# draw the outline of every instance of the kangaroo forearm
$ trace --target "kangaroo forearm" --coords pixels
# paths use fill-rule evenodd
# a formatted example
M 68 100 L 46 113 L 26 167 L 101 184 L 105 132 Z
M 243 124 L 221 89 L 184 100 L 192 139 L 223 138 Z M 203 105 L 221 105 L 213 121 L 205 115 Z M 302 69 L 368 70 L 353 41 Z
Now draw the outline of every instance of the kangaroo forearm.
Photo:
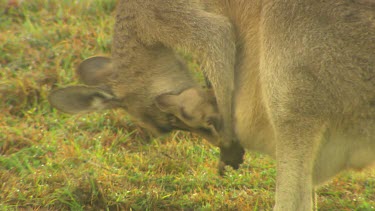
M 142 19 L 137 26 L 138 34 L 144 42 L 151 45 L 161 43 L 174 49 L 179 48 L 183 49 L 195 55 L 201 59 L 202 67 L 213 86 L 218 103 L 219 110 L 223 117 L 224 140 L 232 136 L 231 129 L 232 121 L 231 117 L 232 113 L 232 94 L 234 87 L 235 40 L 233 27 L 229 20 L 223 16 L 207 12 L 193 5 L 187 4 L 184 5 L 177 1 L 173 7 L 170 3 L 167 8 L 160 6 L 151 9 L 147 12 L 143 11 Z
M 234 85 L 235 39 L 233 26 L 227 17 L 205 11 L 196 1 L 176 0 L 159 0 L 151 1 L 147 0 L 139 1 L 120 1 L 118 12 L 116 18 L 117 19 L 115 33 L 115 38 L 119 40 L 124 40 L 126 35 L 121 35 L 124 30 L 134 32 L 135 40 L 140 46 L 148 48 L 155 46 L 162 45 L 175 49 L 182 49 L 194 55 L 201 60 L 202 68 L 211 83 L 216 95 L 219 111 L 222 116 L 223 122 L 221 132 L 221 141 L 224 146 L 228 146 L 232 141 L 232 96 Z M 118 50 L 114 47 L 113 51 L 121 51 L 129 45 L 125 42 L 119 44 Z M 121 52 L 121 57 L 128 57 L 125 52 Z M 137 45 L 131 47 L 136 49 Z

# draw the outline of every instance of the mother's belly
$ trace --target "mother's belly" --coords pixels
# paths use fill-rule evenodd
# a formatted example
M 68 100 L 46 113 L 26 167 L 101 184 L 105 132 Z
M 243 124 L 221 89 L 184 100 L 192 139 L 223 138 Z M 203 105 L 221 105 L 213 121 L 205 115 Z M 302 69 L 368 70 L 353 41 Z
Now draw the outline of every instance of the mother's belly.
M 252 108 L 252 103 L 242 97 L 241 100 L 236 102 L 235 107 L 235 113 L 234 117 L 235 122 L 234 126 L 236 135 L 243 147 L 251 151 L 256 151 L 268 154 L 274 157 L 275 153 L 275 145 L 274 134 L 271 126 L 268 120 L 266 115 L 265 110 L 261 109 L 259 104 L 255 110 L 253 106 Z

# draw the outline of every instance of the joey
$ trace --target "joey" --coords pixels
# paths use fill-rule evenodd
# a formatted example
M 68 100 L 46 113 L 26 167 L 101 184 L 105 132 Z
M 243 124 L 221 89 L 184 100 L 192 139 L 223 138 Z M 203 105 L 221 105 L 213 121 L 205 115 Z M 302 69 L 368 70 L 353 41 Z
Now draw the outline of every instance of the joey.
M 211 143 L 216 146 L 220 147 L 222 152 L 220 158 L 219 173 L 224 174 L 224 165 L 229 165 L 235 168 L 244 161 L 242 158 L 244 153 L 243 149 L 236 145 L 235 151 L 229 151 L 230 147 L 223 148 L 219 143 L 221 122 L 221 116 L 218 111 L 216 99 L 212 90 L 205 90 L 196 82 L 192 78 L 185 67 L 183 62 L 178 60 L 171 51 L 170 58 L 160 58 L 162 64 L 155 60 L 155 65 L 159 68 L 148 71 L 149 77 L 138 77 L 130 76 L 124 79 L 118 76 L 125 77 L 113 69 L 113 65 L 110 58 L 99 56 L 90 58 L 82 62 L 77 69 L 77 74 L 80 80 L 84 85 L 80 85 L 70 86 L 55 90 L 49 95 L 49 100 L 52 106 L 64 112 L 72 114 L 81 113 L 86 113 L 108 109 L 122 108 L 130 114 L 136 122 L 156 136 L 164 134 L 174 130 L 178 130 L 191 131 L 204 137 Z M 231 157 L 240 157 L 235 160 Z M 126 79 L 130 78 L 134 79 L 131 81 Z M 117 86 L 121 84 L 121 90 Z M 118 83 L 119 79 L 122 83 Z

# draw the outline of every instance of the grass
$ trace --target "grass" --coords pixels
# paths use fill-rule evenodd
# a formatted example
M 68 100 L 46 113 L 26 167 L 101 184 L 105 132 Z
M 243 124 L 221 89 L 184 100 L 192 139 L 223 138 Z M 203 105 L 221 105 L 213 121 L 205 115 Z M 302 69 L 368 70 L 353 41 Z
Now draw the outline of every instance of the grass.
M 274 204 L 275 176 L 274 162 L 266 156 L 252 153 L 247 153 L 245 162 L 238 171 L 230 170 L 224 178 L 217 176 L 216 167 L 219 151 L 200 138 L 188 133 L 177 132 L 158 139 L 152 139 L 129 120 L 123 111 L 117 110 L 87 115 L 69 116 L 56 111 L 51 108 L 46 99 L 48 92 L 53 88 L 76 83 L 74 69 L 80 61 L 90 56 L 100 54 L 109 54 L 110 48 L 115 0 L 94 0 L 90 1 L 44 0 L 24 1 L 19 7 L 7 7 L 7 0 L 0 0 L 0 182 L 0 210 L 190 210 L 271 210 Z M 375 170 L 367 170 L 361 173 L 345 172 L 318 190 L 319 210 L 375 210 Z M 192 69 L 196 69 L 197 65 L 191 62 Z

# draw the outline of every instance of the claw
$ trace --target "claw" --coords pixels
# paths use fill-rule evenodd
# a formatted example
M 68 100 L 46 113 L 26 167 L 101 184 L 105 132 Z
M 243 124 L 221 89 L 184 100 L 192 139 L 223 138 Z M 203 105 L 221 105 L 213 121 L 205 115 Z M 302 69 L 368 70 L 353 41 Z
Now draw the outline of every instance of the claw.
M 236 141 L 229 146 L 227 147 L 220 147 L 220 152 L 221 152 L 220 156 L 220 160 L 218 166 L 218 171 L 220 176 L 223 176 L 225 173 L 225 166 L 230 166 L 234 169 L 237 170 L 244 160 L 244 155 L 245 151 L 243 147 Z

